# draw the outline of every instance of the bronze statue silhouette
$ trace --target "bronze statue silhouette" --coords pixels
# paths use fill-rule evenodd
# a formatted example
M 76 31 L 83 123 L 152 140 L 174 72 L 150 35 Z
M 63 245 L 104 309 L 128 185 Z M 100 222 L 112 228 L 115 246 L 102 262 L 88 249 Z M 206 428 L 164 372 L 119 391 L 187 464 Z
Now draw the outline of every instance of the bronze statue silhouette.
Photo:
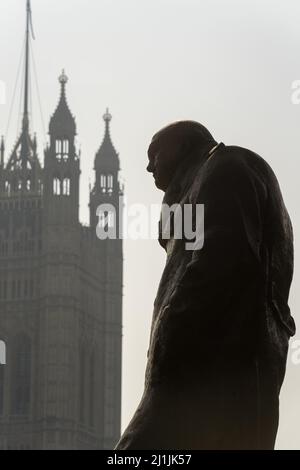
M 154 176 L 156 186 L 165 192 L 163 202 L 167 204 L 204 204 L 204 246 L 198 250 L 185 250 L 185 238 L 165 240 L 160 232 L 159 241 L 167 253 L 167 259 L 155 300 L 143 396 L 133 417 L 115 448 L 116 450 L 171 449 L 274 449 L 279 413 L 279 395 L 285 374 L 289 337 L 295 334 L 295 325 L 287 302 L 293 274 L 293 236 L 291 224 L 276 177 L 268 164 L 257 154 L 245 148 L 217 143 L 205 127 L 194 121 L 182 121 L 170 125 L 158 132 L 153 138 L 148 151 L 149 161 L 147 169 Z

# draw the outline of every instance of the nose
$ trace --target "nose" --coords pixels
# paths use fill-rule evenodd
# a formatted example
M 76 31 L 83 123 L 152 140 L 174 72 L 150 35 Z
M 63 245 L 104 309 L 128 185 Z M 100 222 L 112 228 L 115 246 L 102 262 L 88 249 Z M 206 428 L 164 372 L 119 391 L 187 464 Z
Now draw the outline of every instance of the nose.
M 152 173 L 154 168 L 153 167 L 153 163 L 151 162 L 150 161 L 146 169 L 149 173 Z

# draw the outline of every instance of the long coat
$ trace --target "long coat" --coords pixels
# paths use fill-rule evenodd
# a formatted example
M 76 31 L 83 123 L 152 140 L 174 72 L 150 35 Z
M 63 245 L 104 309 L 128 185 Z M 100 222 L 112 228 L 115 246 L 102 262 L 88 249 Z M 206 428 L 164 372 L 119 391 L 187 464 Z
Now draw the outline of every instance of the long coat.
M 285 372 L 289 337 L 295 334 L 295 326 L 288 304 L 289 291 L 293 273 L 293 236 L 291 222 L 283 200 L 278 182 L 270 166 L 258 155 L 246 149 L 221 143 L 211 157 L 200 151 L 180 164 L 164 196 L 164 204 L 204 204 L 204 246 L 200 249 L 186 250 L 187 239 L 163 238 L 164 227 L 161 220 L 160 242 L 168 255 L 155 300 L 143 396 L 133 417 L 115 449 L 119 450 L 148 449 L 273 449 L 277 432 L 279 411 L 279 395 Z

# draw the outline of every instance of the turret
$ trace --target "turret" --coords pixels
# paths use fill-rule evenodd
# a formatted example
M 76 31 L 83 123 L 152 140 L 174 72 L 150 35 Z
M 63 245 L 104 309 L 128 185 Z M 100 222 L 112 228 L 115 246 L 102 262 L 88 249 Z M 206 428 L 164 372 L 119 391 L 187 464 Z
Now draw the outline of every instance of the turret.
M 59 78 L 61 89 L 59 102 L 57 108 L 51 118 L 49 126 L 50 146 L 46 148 L 45 153 L 44 185 L 45 199 L 45 204 L 48 223 L 77 224 L 79 219 L 79 179 L 80 171 L 79 158 L 76 152 L 75 144 L 76 128 L 75 120 L 69 108 L 66 97 L 66 86 L 68 79 L 64 71 Z
M 98 220 L 96 213 L 97 207 L 101 204 L 113 204 L 118 213 L 119 196 L 121 195 L 121 191 L 118 177 L 120 169 L 120 165 L 119 156 L 115 149 L 110 136 L 110 124 L 112 117 L 107 108 L 107 110 L 103 117 L 105 124 L 105 131 L 103 140 L 99 149 L 96 154 L 94 163 L 95 177 L 95 183 L 90 195 L 90 224 L 92 227 L 96 227 Z

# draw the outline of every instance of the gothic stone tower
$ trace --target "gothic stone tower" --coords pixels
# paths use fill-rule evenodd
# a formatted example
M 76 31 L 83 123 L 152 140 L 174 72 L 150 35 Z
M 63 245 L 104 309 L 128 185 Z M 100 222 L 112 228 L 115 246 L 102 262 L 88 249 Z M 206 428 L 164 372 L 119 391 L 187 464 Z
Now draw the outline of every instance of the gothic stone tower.
M 79 221 L 79 194 L 80 160 L 75 144 L 76 124 L 68 106 L 66 96 L 67 76 L 63 73 L 60 77 L 61 94 L 58 105 L 50 121 L 49 129 L 50 141 L 45 151 L 44 169 L 39 162 L 36 141 L 30 134 L 28 103 L 28 55 L 26 58 L 24 108 L 22 132 L 6 165 L 3 139 L 0 148 L 0 338 L 5 341 L 7 349 L 7 364 L 0 367 L 0 449 L 112 449 L 120 437 L 121 401 L 122 292 L 122 274 L 123 264 L 121 240 L 101 240 L 96 237 L 97 209 L 100 204 L 109 200 L 120 214 L 119 197 L 122 193 L 118 181 L 119 159 L 111 141 L 109 131 L 110 116 L 107 112 L 104 117 L 106 127 L 104 139 L 95 160 L 96 181 L 90 196 L 90 226 L 83 226 Z M 30 5 L 27 1 L 27 42 L 28 40 Z
M 105 327 L 104 343 L 105 351 L 105 358 L 104 369 L 105 373 L 104 388 L 104 398 L 105 404 L 104 409 L 105 437 L 104 447 L 108 449 L 112 448 L 115 437 L 119 431 L 120 425 L 119 419 L 121 411 L 120 405 L 121 375 L 121 343 L 120 338 L 122 333 L 121 329 L 122 321 L 122 267 L 123 263 L 122 248 L 122 239 L 117 238 L 101 240 L 95 239 L 96 226 L 103 215 L 107 215 L 107 223 L 114 227 L 117 234 L 119 233 L 119 221 L 122 216 L 122 204 L 123 188 L 120 188 L 118 177 L 120 166 L 119 158 L 110 138 L 110 122 L 112 117 L 107 110 L 103 118 L 105 122 L 105 133 L 103 141 L 95 157 L 95 184 L 90 194 L 90 226 L 93 239 L 96 243 L 95 247 L 98 254 L 96 258 L 103 271 L 102 276 L 105 281 L 102 292 L 102 310 L 105 316 L 103 320 Z M 106 210 L 98 211 L 103 206 L 110 205 L 115 210 L 110 215 Z M 98 214 L 98 219 L 94 217 Z

